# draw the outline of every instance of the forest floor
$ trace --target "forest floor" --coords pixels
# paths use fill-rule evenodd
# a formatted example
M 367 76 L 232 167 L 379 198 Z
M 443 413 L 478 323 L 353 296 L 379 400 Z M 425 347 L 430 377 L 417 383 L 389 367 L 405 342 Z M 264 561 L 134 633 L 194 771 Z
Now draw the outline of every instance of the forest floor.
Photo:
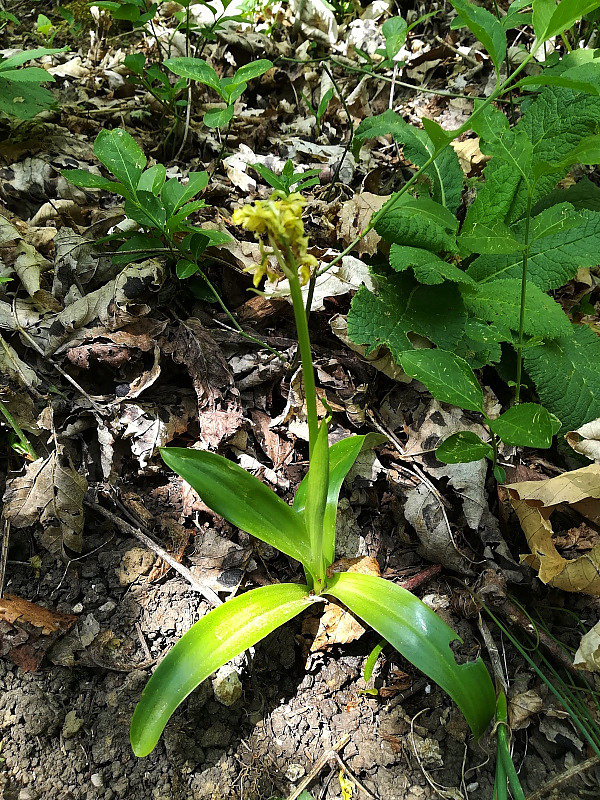
M 156 40 L 169 56 L 186 54 L 186 37 L 177 28 L 178 3 L 163 2 L 151 28 L 91 16 L 85 4 L 66 4 L 76 15 L 69 25 L 45 9 L 56 30 L 51 46 L 68 48 L 41 61 L 56 76 L 57 107 L 25 122 L 4 121 L 0 153 L 0 220 L 15 226 L 24 240 L 37 306 L 8 283 L 0 306 L 0 326 L 20 378 L 6 370 L 4 391 L 46 466 L 29 486 L 30 524 L 4 524 L 3 593 L 35 604 L 0 611 L 0 794 L 4 800 L 270 800 L 306 789 L 315 800 L 370 798 L 381 800 L 488 800 L 494 794 L 495 746 L 492 738 L 474 741 L 460 712 L 443 692 L 387 647 L 368 685 L 363 678 L 364 662 L 380 637 L 350 627 L 316 639 L 318 614 L 291 622 L 233 663 L 237 700 L 226 706 L 222 688 L 232 670 L 204 682 L 176 712 L 156 750 L 144 760 L 134 757 L 129 741 L 130 717 L 154 665 L 211 606 L 198 588 L 209 587 L 225 600 L 245 588 L 301 578 L 298 565 L 213 515 L 192 490 L 161 463 L 157 448 L 168 443 L 214 449 L 237 461 L 289 500 L 305 473 L 308 453 L 306 420 L 298 370 L 292 368 L 296 334 L 286 298 L 255 295 L 246 269 L 259 259 L 258 247 L 230 223 L 233 210 L 272 191 L 252 166 L 262 162 L 278 174 L 288 158 L 301 170 L 318 169 L 319 183 L 307 191 L 306 227 L 314 254 L 327 262 L 351 242 L 386 198 L 413 174 L 397 145 L 382 137 L 356 153 L 349 145 L 359 121 L 392 108 L 414 123 L 427 116 L 449 129 L 459 127 L 491 86 L 489 64 L 466 29 L 451 31 L 444 2 L 405 2 L 398 11 L 410 21 L 431 10 L 440 12 L 420 24 L 407 40 L 404 69 L 365 75 L 357 47 L 371 54 L 384 45 L 381 26 L 390 13 L 385 2 L 335 13 L 315 0 L 299 24 L 289 4 L 260 5 L 216 32 L 201 53 L 222 74 L 261 57 L 277 65 L 249 85 L 228 129 L 203 127 L 200 112 L 216 105 L 207 87 L 195 85 L 190 118 L 174 131 L 159 102 L 133 81 L 122 60 L 133 52 L 156 58 Z M 380 240 L 373 234 L 317 283 L 311 325 L 320 395 L 333 411 L 332 442 L 356 432 L 378 431 L 388 441 L 357 461 L 343 490 L 338 523 L 338 550 L 343 557 L 376 557 L 383 575 L 410 586 L 460 633 L 468 653 L 489 659 L 491 641 L 508 679 L 515 764 L 528 795 L 594 754 L 551 689 L 473 597 L 483 597 L 536 663 L 547 657 L 563 682 L 571 675 L 568 654 L 599 617 L 595 598 L 545 587 L 518 557 L 528 547 L 508 500 L 483 461 L 445 466 L 430 451 L 450 432 L 478 428 L 477 415 L 436 402 L 420 383 L 411 382 L 383 351 L 364 357 L 349 346 L 345 321 L 352 295 L 365 280 Z M 241 335 L 199 283 L 179 281 L 159 259 L 117 268 L 95 243 L 124 219 L 119 197 L 71 186 L 60 170 L 98 168 L 92 145 L 101 129 L 126 128 L 170 177 L 205 169 L 212 175 L 197 222 L 232 233 L 234 244 L 206 252 L 206 270 L 243 329 L 285 355 L 287 362 Z M 564 468 L 564 452 L 513 451 L 506 463 L 508 482 L 559 475 Z M 34 28 L 38 13 L 5 4 L 22 22 L 3 27 L 1 55 L 49 44 Z M 600 768 L 594 765 L 542 797 L 566 800 L 600 797 Z M 467 177 L 480 173 L 486 160 L 475 137 L 465 136 L 455 144 Z M 23 469 L 23 456 L 5 446 L 0 466 L 7 491 Z M 139 538 L 140 531 L 190 571 L 180 575 Z M 209 7 L 192 4 L 190 13 L 201 22 Z M 543 633 L 516 612 L 522 602 Z M 318 121 L 314 113 L 331 88 L 332 96 Z M 540 638 L 569 649 L 541 650 Z M 0 256 L 11 258 L 0 228 Z M 58 495 L 58 518 L 47 509 Z

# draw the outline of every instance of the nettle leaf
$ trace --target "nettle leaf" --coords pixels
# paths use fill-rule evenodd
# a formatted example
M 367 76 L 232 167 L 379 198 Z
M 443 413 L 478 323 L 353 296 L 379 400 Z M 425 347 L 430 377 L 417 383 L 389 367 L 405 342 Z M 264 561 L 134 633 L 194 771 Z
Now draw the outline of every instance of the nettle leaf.
M 5 73 L 0 73 L 0 111 L 20 119 L 31 119 L 41 112 L 55 105 L 56 101 L 52 92 L 42 86 L 10 80 L 3 77 Z M 48 76 L 47 80 L 52 79 Z
M 480 254 L 510 254 L 524 250 L 524 243 L 514 235 L 513 231 L 499 219 L 491 222 L 476 222 L 464 233 L 458 239 L 459 249 L 463 255 Z
M 562 431 L 575 430 L 582 425 L 600 417 L 600 371 L 597 366 L 600 362 L 600 339 L 594 331 L 585 325 L 573 325 L 569 334 L 560 338 L 536 347 L 531 347 L 524 350 L 525 367 L 536 385 L 537 391 L 543 405 L 562 421 Z
M 190 57 L 178 57 L 164 60 L 164 65 L 178 76 L 199 82 L 212 88 L 220 94 L 221 88 L 221 81 L 218 75 L 212 66 L 202 59 Z
M 432 286 L 421 285 L 408 274 L 384 276 L 376 276 L 377 288 L 376 294 L 362 286 L 353 299 L 348 316 L 348 334 L 351 340 L 357 344 L 367 346 L 367 354 L 382 345 L 387 346 L 395 358 L 412 346 L 408 334 L 413 333 L 425 337 L 439 346 L 451 349 L 457 345 L 463 334 L 466 317 L 463 303 L 458 290 L 454 285 Z
M 507 43 L 506 34 L 503 27 L 497 18 L 489 11 L 466 0 L 451 0 L 452 4 L 458 13 L 458 18 L 462 25 L 468 27 L 483 45 L 491 58 L 498 73 L 507 53 Z
M 130 736 L 133 749 L 137 756 L 146 756 L 154 749 L 170 717 L 183 700 L 205 679 L 233 658 L 256 644 L 274 630 L 293 618 L 312 603 L 308 587 L 296 584 L 284 583 L 262 587 L 238 596 L 216 608 L 198 621 L 176 644 L 161 662 L 145 687 L 132 719 Z
M 483 442 L 479 436 L 471 431 L 461 431 L 446 438 L 436 450 L 436 458 L 444 463 L 451 464 L 478 461 L 484 458 L 493 459 L 494 455 L 493 447 L 489 443 Z
M 578 269 L 597 265 L 600 246 L 600 213 L 589 210 L 569 211 L 564 208 L 567 204 L 562 204 L 561 208 L 548 209 L 532 221 L 532 232 L 534 236 L 530 249 L 528 263 L 528 278 L 545 292 L 562 286 L 575 277 Z M 522 254 L 518 253 L 513 255 L 481 256 L 472 263 L 467 273 L 478 282 L 493 281 L 504 278 L 521 276 L 522 268 Z M 523 229 L 524 223 L 520 223 L 519 232 Z M 547 231 L 551 235 L 542 235 Z
M 507 330 L 518 331 L 520 323 L 520 308 L 521 278 L 505 278 L 478 284 L 474 287 L 463 286 L 461 289 L 465 306 L 475 318 L 492 323 L 498 330 Z M 527 285 L 524 324 L 524 332 L 531 336 L 542 336 L 546 338 L 555 338 L 568 333 L 570 325 L 569 320 L 559 304 L 532 282 L 528 281 Z
M 550 15 L 548 11 L 549 1 L 543 2 L 538 0 L 534 4 L 534 23 L 536 18 L 536 8 L 538 9 L 537 24 L 535 31 L 538 41 L 542 42 L 561 34 L 570 28 L 585 15 L 600 7 L 600 0 L 562 0 Z
M 496 419 L 489 422 L 489 427 L 504 442 L 509 445 L 539 448 L 547 448 L 551 447 L 553 436 L 561 429 L 561 421 L 542 406 L 534 403 L 523 403 L 509 409 Z
M 390 249 L 390 266 L 399 273 L 411 268 L 417 280 L 421 283 L 430 285 L 441 284 L 448 280 L 458 284 L 476 285 L 472 278 L 464 271 L 454 264 L 445 261 L 435 254 L 426 249 L 397 245 L 393 244 Z
M 495 691 L 487 669 L 481 658 L 473 662 L 459 664 L 449 644 L 460 638 L 441 618 L 413 594 L 387 580 L 371 575 L 344 572 L 336 575 L 327 591 L 343 603 L 355 614 L 379 633 L 408 660 L 446 691 L 461 710 L 476 737 L 481 736 L 491 722 L 495 708 Z
M 465 334 L 455 349 L 456 354 L 462 357 L 474 368 L 480 368 L 486 365 L 500 362 L 502 355 L 501 342 L 512 340 L 512 335 L 508 336 L 505 330 L 501 330 L 490 324 L 476 319 L 468 318 L 465 327 Z
M 427 132 L 407 123 L 400 115 L 390 109 L 381 114 L 364 120 L 356 130 L 353 147 L 358 148 L 368 139 L 391 134 L 398 143 L 403 145 L 405 157 L 420 168 L 436 151 L 436 146 Z M 461 204 L 464 182 L 464 175 L 456 152 L 448 146 L 424 172 L 431 182 L 433 199 L 455 212 Z
M 455 235 L 458 227 L 458 221 L 448 209 L 432 200 L 425 198 L 416 198 L 406 195 L 399 196 L 391 209 L 382 208 L 381 215 L 375 226 L 375 230 L 387 241 L 394 244 L 407 245 L 428 249 L 434 252 L 446 251 L 455 252 L 457 248 Z M 388 203 L 394 200 L 393 196 Z
M 401 354 L 399 360 L 402 367 L 407 374 L 425 384 L 433 396 L 442 402 L 457 406 L 462 409 L 483 412 L 483 392 L 472 369 L 466 361 L 453 353 L 442 349 L 423 349 L 405 352 Z
M 102 130 L 98 135 L 94 144 L 94 151 L 99 161 L 113 173 L 130 191 L 135 192 L 143 170 L 146 166 L 147 160 L 143 150 L 131 135 L 125 130 L 118 128 L 111 130 Z

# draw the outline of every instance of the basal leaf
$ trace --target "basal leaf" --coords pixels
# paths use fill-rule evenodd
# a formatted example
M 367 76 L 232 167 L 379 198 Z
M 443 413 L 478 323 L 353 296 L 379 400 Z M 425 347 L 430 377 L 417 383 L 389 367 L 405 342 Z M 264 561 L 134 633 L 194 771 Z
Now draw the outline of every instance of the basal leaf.
M 498 73 L 506 55 L 507 47 L 506 33 L 496 16 L 485 9 L 466 0 L 451 0 L 452 4 L 458 13 L 460 22 L 471 30 L 478 40 L 482 43 L 492 59 Z
M 165 463 L 187 481 L 211 509 L 237 527 L 278 549 L 307 566 L 311 567 L 311 548 L 303 518 L 280 498 L 266 485 L 235 463 L 215 453 L 184 448 L 161 448 L 161 454 Z
M 464 306 L 459 292 L 455 285 L 422 286 L 408 273 L 386 277 L 377 276 L 377 292 L 373 292 L 362 286 L 353 299 L 348 318 L 348 334 L 352 341 L 360 345 L 366 345 L 369 353 L 381 345 L 387 346 L 396 359 L 405 350 L 412 347 L 408 334 L 413 333 L 426 337 L 439 346 L 452 349 L 462 337 L 466 318 Z
M 382 114 L 365 119 L 356 130 L 354 141 L 354 147 L 359 149 L 366 140 L 391 134 L 398 143 L 403 145 L 406 158 L 419 167 L 423 165 L 436 151 L 434 143 L 426 132 L 408 123 L 398 114 L 388 109 Z M 455 212 L 461 203 L 464 180 L 464 175 L 456 152 L 451 148 L 446 148 L 425 171 L 432 184 L 432 195 L 434 200 Z
M 500 437 L 502 441 L 509 445 L 526 447 L 547 448 L 551 446 L 553 437 L 559 430 L 561 426 L 561 421 L 542 406 L 534 403 L 523 403 L 509 409 L 496 419 L 489 423 L 490 429 Z
M 335 542 L 337 513 L 340 490 L 347 475 L 362 451 L 372 448 L 385 441 L 385 437 L 378 434 L 371 433 L 365 435 L 351 436 L 333 444 L 329 449 L 329 477 L 327 499 L 323 523 L 324 537 L 324 554 L 327 564 L 331 564 L 335 559 Z M 307 475 L 298 488 L 294 501 L 294 509 L 301 513 L 304 511 L 308 486 Z
M 458 227 L 458 221 L 448 209 L 432 200 L 425 198 L 414 198 L 407 194 L 399 197 L 388 211 L 384 205 L 381 211 L 381 215 L 375 226 L 375 230 L 388 242 L 401 245 L 409 245 L 426 249 L 436 252 L 444 251 L 455 252 L 457 248 L 455 234 Z
M 264 638 L 274 630 L 297 615 L 311 604 L 312 600 L 307 586 L 295 584 L 276 584 L 256 589 L 236 597 L 213 610 L 201 619 L 182 637 L 161 662 L 146 686 L 133 715 L 130 734 L 133 750 L 137 756 L 146 756 L 154 749 L 170 717 L 182 701 L 204 680 L 223 665 Z
M 483 392 L 472 369 L 466 361 L 453 353 L 442 349 L 421 349 L 401 353 L 399 360 L 401 365 L 407 374 L 423 383 L 435 398 L 442 402 L 452 404 L 462 409 L 483 412 Z
M 146 156 L 140 146 L 128 132 L 119 128 L 111 130 L 101 130 L 94 143 L 94 151 L 98 159 L 102 163 L 131 191 L 135 192 L 143 170 L 147 162 Z
M 52 92 L 41 86 L 33 84 L 26 84 L 6 79 L 0 74 L 0 112 L 22 119 L 31 119 L 41 112 L 54 106 L 56 101 Z
M 459 238 L 458 243 L 461 251 L 464 255 L 479 254 L 510 254 L 524 250 L 524 244 L 505 223 L 499 220 L 489 222 L 476 222 L 465 232 Z
M 527 371 L 535 383 L 539 397 L 544 406 L 562 422 L 562 431 L 575 430 L 582 425 L 600 417 L 600 371 L 597 366 L 600 362 L 600 339 L 594 331 L 585 325 L 573 325 L 569 334 L 537 347 L 525 348 L 524 353 L 525 364 Z
M 328 422 L 325 418 L 320 425 L 310 458 L 310 464 L 307 476 L 305 503 L 303 516 L 310 543 L 313 556 L 313 563 L 323 567 L 322 576 L 329 565 L 324 563 L 324 518 L 327 501 L 330 469 L 328 435 Z
M 487 443 L 482 441 L 478 435 L 471 431 L 462 431 L 451 435 L 444 440 L 436 450 L 436 458 L 440 461 L 447 464 L 464 463 L 480 460 L 484 458 L 493 459 L 494 453 L 492 446 Z
M 493 718 L 495 707 L 495 691 L 489 674 L 482 660 L 458 664 L 449 644 L 461 638 L 427 606 L 410 592 L 386 580 L 375 576 L 353 573 L 340 573 L 335 576 L 327 592 L 345 604 L 354 613 L 386 639 L 402 655 L 446 691 L 461 709 L 475 736 L 480 737 L 485 731 Z
M 461 284 L 475 285 L 473 279 L 463 270 L 454 264 L 445 261 L 435 254 L 425 249 L 393 244 L 390 249 L 390 266 L 399 273 L 411 268 L 417 280 L 421 283 L 432 285 L 441 284 L 447 280 Z
M 69 48 L 49 48 L 42 47 L 23 51 L 0 61 L 0 72 L 11 69 L 13 69 L 27 62 L 44 56 L 51 55 L 62 52 L 64 52 Z
M 461 288 L 465 305 L 475 318 L 492 323 L 500 330 L 518 331 L 520 324 L 520 306 L 521 278 L 509 278 L 485 282 L 472 287 L 465 286 Z M 525 333 L 532 336 L 542 336 L 548 338 L 555 338 L 569 333 L 570 322 L 568 318 L 558 303 L 533 283 L 528 280 L 527 285 L 524 324 Z

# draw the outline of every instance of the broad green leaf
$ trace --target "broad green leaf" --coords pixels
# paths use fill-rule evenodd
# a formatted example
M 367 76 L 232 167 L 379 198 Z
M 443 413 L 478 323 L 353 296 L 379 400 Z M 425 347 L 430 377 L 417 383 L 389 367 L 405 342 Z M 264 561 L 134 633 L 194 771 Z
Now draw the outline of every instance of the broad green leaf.
M 178 57 L 164 60 L 165 66 L 170 70 L 181 77 L 197 81 L 212 88 L 220 94 L 220 78 L 212 66 L 202 59 L 189 57 Z
M 600 371 L 597 366 L 600 362 L 600 339 L 594 331 L 585 325 L 573 325 L 570 334 L 537 347 L 525 348 L 524 353 L 525 365 L 528 373 L 535 383 L 539 397 L 544 406 L 562 421 L 562 431 L 575 430 L 582 425 L 600 417 Z
M 378 434 L 371 433 L 366 435 L 350 436 L 330 446 L 329 451 L 329 477 L 327 499 L 323 524 L 324 536 L 323 551 L 327 566 L 335 561 L 336 526 L 337 514 L 340 490 L 347 475 L 362 451 L 372 448 L 385 441 L 385 437 Z M 298 488 L 294 501 L 294 507 L 299 513 L 303 513 L 306 503 L 308 485 L 307 474 Z
M 265 59 L 259 59 L 242 67 L 237 70 L 233 77 L 233 84 L 238 85 L 247 82 L 264 74 L 274 66 L 272 61 Z
M 80 169 L 61 170 L 61 174 L 76 186 L 83 188 L 95 188 L 117 193 L 121 194 L 125 187 L 121 183 L 104 178 L 104 177 L 88 171 Z
M 221 128 L 227 126 L 233 118 L 234 112 L 234 105 L 232 104 L 222 109 L 218 109 L 206 112 L 203 119 L 206 126 L 210 128 Z
M 482 441 L 478 435 L 471 431 L 462 431 L 448 436 L 436 450 L 436 458 L 444 463 L 450 464 L 471 462 L 480 460 L 484 458 L 493 459 L 494 453 L 493 447 L 489 444 Z
M 136 755 L 142 757 L 148 755 L 155 747 L 170 717 L 183 700 L 204 680 L 223 665 L 261 640 L 309 606 L 312 600 L 307 586 L 285 583 L 261 587 L 236 597 L 213 610 L 201 619 L 182 637 L 161 662 L 147 684 L 133 715 L 130 734 L 132 747 Z
M 464 255 L 479 254 L 510 254 L 524 250 L 524 243 L 516 238 L 512 230 L 500 220 L 491 222 L 475 222 L 466 232 L 461 234 L 458 240 L 459 248 Z
M 161 454 L 165 463 L 191 485 L 208 507 L 240 529 L 280 550 L 310 568 L 311 564 L 311 554 L 310 543 L 303 518 L 272 491 L 269 487 L 235 463 L 215 453 L 182 448 L 161 448 Z
M 327 501 L 330 468 L 329 459 L 328 428 L 328 420 L 324 419 L 320 425 L 310 460 L 310 465 L 307 477 L 304 513 L 304 519 L 311 547 L 313 563 L 323 570 L 319 574 L 324 577 L 325 569 L 330 565 L 324 563 L 324 518 Z
M 600 7 L 600 0 L 562 0 L 554 11 L 545 26 L 536 31 L 536 35 L 539 41 L 545 41 L 561 34 L 569 29 L 584 16 L 589 13 Z M 535 5 L 540 5 L 539 0 Z
M 158 196 L 166 180 L 166 167 L 161 164 L 157 164 L 146 170 L 141 176 L 138 183 L 137 190 L 146 191 Z
M 178 278 L 182 280 L 191 277 L 199 271 L 199 266 L 194 262 L 190 261 L 186 259 L 180 259 L 176 265 L 176 273 Z
M 408 24 L 402 17 L 396 16 L 390 18 L 385 21 L 382 27 L 382 32 L 386 42 L 385 46 L 387 58 L 393 60 L 405 43 L 407 38 L 408 30 Z
M 461 641 L 457 634 L 423 602 L 403 588 L 376 576 L 353 573 L 340 573 L 333 578 L 327 592 L 345 604 L 350 610 L 387 640 L 404 657 L 446 691 L 462 711 L 475 736 L 480 737 L 489 726 L 495 712 L 495 691 L 485 664 L 480 658 L 473 662 L 459 664 L 450 646 L 451 641 Z
M 453 353 L 442 349 L 422 349 L 402 353 L 399 359 L 401 365 L 407 374 L 423 383 L 435 398 L 442 402 L 452 404 L 462 409 L 483 412 L 483 392 L 472 369 L 466 361 Z
M 556 8 L 556 0 L 532 0 L 532 6 L 533 10 L 532 17 L 532 23 L 538 43 L 542 43 L 545 38 L 545 33 L 548 28 L 549 23 Z
M 504 443 L 515 446 L 542 448 L 547 448 L 551 447 L 553 436 L 561 429 L 561 421 L 542 406 L 534 403 L 523 403 L 509 409 L 496 419 L 489 422 L 489 427 Z
M 407 123 L 401 116 L 390 109 L 380 115 L 365 119 L 358 127 L 354 139 L 354 150 L 359 149 L 366 140 L 391 134 L 397 142 L 403 146 L 405 157 L 420 168 L 436 151 L 436 146 L 427 132 Z M 456 152 L 448 147 L 438 155 L 434 163 L 427 168 L 424 173 L 432 183 L 432 198 L 453 212 L 457 210 L 461 202 L 464 183 L 464 175 Z
M 47 55 L 51 55 L 67 51 L 68 47 L 58 48 L 49 48 L 41 47 L 30 50 L 26 50 L 11 56 L 5 59 L 0 61 L 0 72 L 17 67 L 27 62 Z M 48 76 L 48 81 L 52 78 Z
M 393 244 L 390 249 L 390 266 L 399 273 L 407 269 L 412 269 L 417 280 L 421 283 L 432 285 L 441 284 L 447 280 L 461 284 L 475 285 L 473 279 L 464 271 L 454 264 L 445 261 L 435 254 L 425 249 Z
M 140 191 L 136 193 L 137 200 L 130 199 L 126 199 L 125 206 L 125 213 L 129 217 L 145 227 L 155 228 L 162 231 L 165 227 L 166 221 L 166 211 L 159 198 L 147 191 Z
M 547 75 L 543 74 L 528 77 L 521 80 L 515 84 L 513 88 L 526 88 L 531 87 L 536 88 L 542 86 L 559 86 L 595 95 L 600 95 L 600 87 L 596 82 L 580 80 L 560 75 Z
M 466 320 L 464 336 L 455 348 L 454 352 L 468 362 L 473 369 L 500 362 L 502 357 L 501 343 L 513 339 L 512 334 L 508 337 L 505 330 L 499 330 L 493 325 L 471 317 Z
M 452 4 L 458 13 L 460 22 L 469 28 L 476 37 L 484 46 L 491 58 L 498 73 L 505 58 L 507 49 L 506 33 L 498 19 L 489 11 L 466 0 L 451 0 Z
M 205 200 L 197 200 L 186 204 L 175 214 L 171 216 L 167 223 L 167 229 L 170 231 L 175 231 L 180 230 L 182 225 L 189 216 L 196 211 L 206 206 Z
M 559 288 L 576 276 L 578 269 L 597 265 L 600 248 L 600 213 L 589 210 L 570 211 L 562 203 L 560 208 L 550 208 L 532 220 L 531 225 L 534 237 L 530 249 L 528 263 L 528 279 L 545 291 Z M 475 260 L 468 269 L 468 274 L 478 282 L 496 281 L 500 279 L 520 277 L 522 270 L 522 254 L 494 256 L 490 255 L 482 256 Z M 525 223 L 520 223 L 521 229 Z
M 429 136 L 437 151 L 439 151 L 441 156 L 441 151 L 454 140 L 455 136 L 454 132 L 448 132 L 438 123 L 435 120 L 424 117 L 421 120 L 425 131 Z
M 33 84 L 26 84 L 2 78 L 3 73 L 0 73 L 0 111 L 20 119 L 31 119 L 41 112 L 50 108 L 56 104 L 55 98 L 51 91 L 39 85 Z
M 142 149 L 132 136 L 125 130 L 117 128 L 112 130 L 102 130 L 98 135 L 94 144 L 94 151 L 98 159 L 102 163 L 131 191 L 135 192 L 143 170 L 146 166 L 147 160 Z
M 492 323 L 497 329 L 518 331 L 520 324 L 520 308 L 521 278 L 509 278 L 480 283 L 474 287 L 464 286 L 461 289 L 465 306 L 475 318 Z M 524 330 L 527 335 L 555 338 L 569 333 L 570 321 L 559 304 L 533 283 L 528 280 L 527 284 L 524 323 Z
M 600 188 L 586 176 L 575 184 L 565 189 L 559 188 L 553 191 L 538 203 L 534 211 L 538 212 L 558 204 L 568 203 L 574 208 L 578 210 L 587 209 L 600 212 Z
M 1 78 L 15 82 L 34 83 L 54 82 L 56 78 L 46 70 L 38 67 L 27 67 L 18 69 L 5 69 L 0 72 Z
M 437 345 L 449 349 L 454 348 L 462 338 L 466 317 L 464 305 L 457 287 L 453 285 L 425 286 L 419 284 L 408 272 L 384 277 L 376 276 L 377 289 L 374 293 L 362 286 L 353 298 L 348 318 L 348 335 L 355 344 L 368 346 L 367 355 L 381 345 L 387 346 L 395 358 L 412 346 L 408 333 L 412 333 L 426 337 Z
M 381 210 L 375 229 L 385 240 L 391 243 L 425 248 L 434 252 L 445 251 L 455 252 L 457 248 L 455 234 L 458 227 L 458 220 L 445 206 L 427 198 L 415 198 L 406 194 L 398 197 L 393 196 Z

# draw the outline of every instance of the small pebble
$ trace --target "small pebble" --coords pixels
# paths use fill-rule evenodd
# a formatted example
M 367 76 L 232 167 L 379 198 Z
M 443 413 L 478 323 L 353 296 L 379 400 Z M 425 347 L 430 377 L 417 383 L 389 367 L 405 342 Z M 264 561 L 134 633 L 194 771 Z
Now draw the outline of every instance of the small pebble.
M 92 774 L 90 779 L 93 786 L 97 788 L 99 788 L 103 787 L 103 780 L 102 775 L 98 773 L 93 773 L 95 774 Z
M 115 609 L 117 604 L 112 600 L 109 599 L 108 601 L 101 606 L 100 606 L 98 610 L 103 613 L 108 613 L 114 610 Z
M 18 800 L 35 800 L 35 796 L 30 789 L 24 788 L 22 789 L 21 789 L 18 796 Z
M 72 612 L 76 614 L 79 614 L 83 612 L 84 608 L 84 607 L 82 603 L 78 603 L 72 607 Z

